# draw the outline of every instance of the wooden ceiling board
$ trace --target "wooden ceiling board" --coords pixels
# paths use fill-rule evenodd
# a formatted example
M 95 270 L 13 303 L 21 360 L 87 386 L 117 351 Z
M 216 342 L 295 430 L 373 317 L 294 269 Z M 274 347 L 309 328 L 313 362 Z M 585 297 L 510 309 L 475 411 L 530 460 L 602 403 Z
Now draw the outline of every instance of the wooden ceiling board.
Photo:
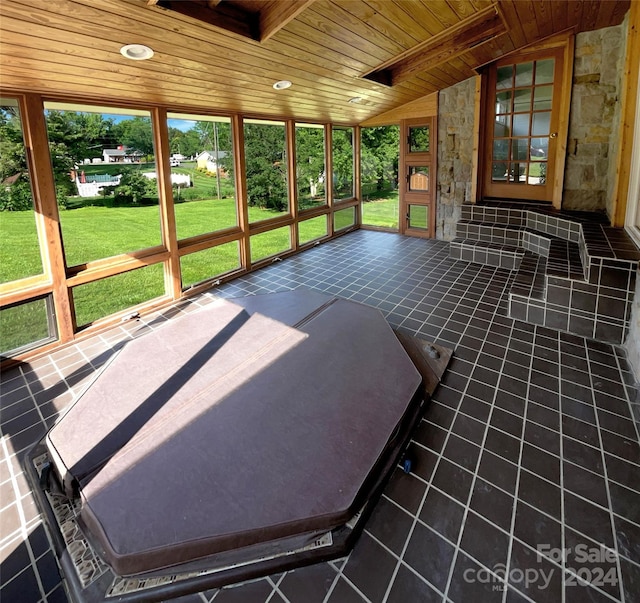
M 568 8 L 566 2 L 552 2 L 551 5 L 552 20 L 554 31 L 562 31 L 568 27 Z
M 292 117 L 303 120 L 360 123 L 470 77 L 478 67 L 525 45 L 572 26 L 580 31 L 620 24 L 629 7 L 630 1 L 558 0 L 400 0 L 206 0 L 201 3 L 203 11 L 227 11 L 228 7 L 260 15 L 267 38 L 263 43 L 155 5 L 147 0 L 59 0 L 35 3 L 31 0 L 1 0 L 0 5 L 0 83 L 6 91 L 36 91 L 55 98 L 70 97 L 95 102 L 128 103 L 224 113 L 244 112 L 265 117 Z M 360 77 L 428 42 L 431 38 L 497 3 L 509 32 L 465 51 L 463 35 L 454 54 L 442 57 L 443 62 L 417 61 L 418 68 L 409 70 L 403 82 L 390 87 Z M 130 61 L 119 55 L 120 46 L 134 42 L 148 44 L 156 53 L 149 62 Z M 271 84 L 280 79 L 290 79 L 294 84 L 289 90 L 274 91 Z M 361 104 L 348 104 L 349 97 L 362 96 Z
M 288 0 L 286 3 L 278 0 L 270 0 L 259 12 L 260 41 L 263 42 L 269 39 L 279 31 L 316 0 Z
M 603 6 L 611 3 L 607 2 L 603 2 L 600 0 L 583 0 L 583 6 L 580 30 L 591 30 L 596 28 L 599 20 L 598 17 L 599 13 Z M 606 12 L 606 7 L 603 8 Z
M 445 29 L 451 27 L 459 23 L 460 19 L 447 3 L 445 0 L 421 0 L 422 3 L 427 9 L 442 25 Z
M 390 19 L 382 14 L 373 6 L 366 2 L 352 2 L 344 5 L 344 10 L 348 12 L 361 22 L 374 29 L 382 36 L 397 43 L 401 48 L 406 49 L 416 45 L 429 34 L 414 21 L 413 25 L 406 23 L 404 27 L 401 27 L 395 23 L 395 19 Z
M 322 22 L 327 25 L 331 24 L 331 31 L 342 41 L 352 45 L 354 39 L 359 41 L 359 47 L 377 58 L 379 62 L 406 50 L 403 46 L 393 39 L 382 34 L 365 22 L 354 16 L 346 9 L 329 0 L 319 0 L 304 14 L 309 16 L 316 15 L 316 21 L 319 26 Z
M 446 28 L 427 8 L 422 2 L 414 0 L 393 0 L 393 4 L 399 8 L 414 23 L 415 31 L 419 28 L 425 30 L 431 35 L 436 35 Z M 405 23 L 404 17 L 402 17 Z
M 552 2 L 542 2 L 538 1 L 533 3 L 535 10 L 535 18 L 538 26 L 539 36 L 542 37 L 547 37 L 555 32 L 552 17 Z
M 407 2 L 388 0 L 366 0 L 366 5 L 375 11 L 377 20 L 383 20 L 392 25 L 394 31 L 399 30 L 414 39 L 414 45 L 438 32 L 430 31 L 420 18 L 410 15 L 404 8 L 407 4 Z

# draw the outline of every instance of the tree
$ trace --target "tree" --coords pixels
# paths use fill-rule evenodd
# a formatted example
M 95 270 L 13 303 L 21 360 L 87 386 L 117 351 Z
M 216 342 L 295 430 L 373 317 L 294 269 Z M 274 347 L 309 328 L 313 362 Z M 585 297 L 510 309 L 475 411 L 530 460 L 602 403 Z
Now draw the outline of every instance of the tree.
M 354 164 L 353 141 L 353 128 L 334 127 L 332 131 L 333 186 L 335 198 L 341 198 L 353 196 L 353 170 Z
M 325 171 L 324 148 L 324 128 L 296 127 L 296 183 L 298 195 L 298 202 L 303 205 L 318 195 L 318 186 L 321 181 Z
M 266 209 L 272 209 L 276 211 L 284 211 L 288 205 L 285 128 L 279 125 L 249 123 L 244 125 L 245 152 L 248 204 Z
M 361 128 L 361 177 L 363 183 L 375 183 L 376 191 L 380 192 L 388 188 L 394 189 L 397 187 L 399 150 L 399 126 L 378 126 L 378 127 Z
M 32 194 L 28 177 L 28 170 L 20 120 L 18 109 L 9 105 L 0 106 L 0 211 L 25 211 L 33 208 Z
M 119 185 L 115 187 L 114 192 L 115 202 L 119 204 L 130 204 L 137 205 L 146 197 L 157 196 L 157 192 L 154 182 L 139 172 L 130 170 L 123 174 Z
M 169 127 L 169 136 L 170 150 L 171 154 L 180 154 L 186 157 L 196 156 L 201 150 L 200 137 L 196 129 L 194 128 L 184 131 L 174 127 Z
M 120 144 L 126 147 L 130 150 L 136 151 L 147 157 L 154 155 L 154 146 L 151 122 L 149 117 L 136 116 L 130 119 L 125 119 L 121 121 L 113 126 L 113 131 Z

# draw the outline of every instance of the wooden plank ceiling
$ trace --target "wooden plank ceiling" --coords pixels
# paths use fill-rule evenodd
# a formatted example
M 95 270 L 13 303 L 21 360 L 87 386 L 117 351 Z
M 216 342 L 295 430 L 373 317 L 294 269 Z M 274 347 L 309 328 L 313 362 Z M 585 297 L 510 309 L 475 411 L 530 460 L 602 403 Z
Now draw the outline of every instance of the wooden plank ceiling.
M 475 75 L 477 68 L 505 54 L 568 28 L 579 32 L 620 24 L 629 7 L 629 0 L 555 0 L 185 0 L 1 0 L 0 5 L 0 85 L 7 91 L 35 91 L 50 97 L 64 95 L 102 102 L 126 102 L 296 118 L 301 120 L 358 123 Z M 130 61 L 119 54 L 120 46 L 135 43 L 149 45 L 156 53 L 149 61 Z M 294 84 L 287 90 L 274 91 L 271 84 L 284 78 Z M 356 96 L 362 98 L 359 103 L 347 102 Z

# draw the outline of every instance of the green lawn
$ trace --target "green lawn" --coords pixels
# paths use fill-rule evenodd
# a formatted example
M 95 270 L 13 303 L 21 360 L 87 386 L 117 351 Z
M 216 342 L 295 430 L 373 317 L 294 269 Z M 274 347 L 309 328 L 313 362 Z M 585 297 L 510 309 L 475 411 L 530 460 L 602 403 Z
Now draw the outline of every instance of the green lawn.
M 397 229 L 399 228 L 399 203 L 397 190 L 391 192 L 387 192 L 383 198 L 369 200 L 365 200 L 362 204 L 362 224 L 365 225 Z

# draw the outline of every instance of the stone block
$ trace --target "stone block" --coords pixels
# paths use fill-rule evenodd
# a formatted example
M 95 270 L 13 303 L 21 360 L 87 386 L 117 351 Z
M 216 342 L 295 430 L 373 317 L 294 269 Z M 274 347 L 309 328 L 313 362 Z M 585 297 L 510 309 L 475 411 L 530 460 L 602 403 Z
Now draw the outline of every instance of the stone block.
M 588 124 L 597 124 L 602 122 L 605 104 L 605 94 L 600 93 L 583 96 L 580 100 L 580 122 Z

